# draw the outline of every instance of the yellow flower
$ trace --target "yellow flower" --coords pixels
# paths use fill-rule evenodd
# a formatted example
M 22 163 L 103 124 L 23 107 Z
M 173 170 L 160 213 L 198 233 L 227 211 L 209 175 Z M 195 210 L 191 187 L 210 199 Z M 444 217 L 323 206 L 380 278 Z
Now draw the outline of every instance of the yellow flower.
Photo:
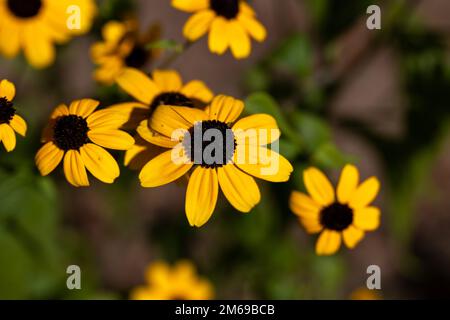
M 146 275 L 146 285 L 140 286 L 131 291 L 130 298 L 134 300 L 208 300 L 213 299 L 214 295 L 212 286 L 208 280 L 197 277 L 195 268 L 192 263 L 185 261 L 180 261 L 173 268 L 163 262 L 157 262 L 152 264 L 147 268 Z
M 64 171 L 67 181 L 75 187 L 89 186 L 89 182 L 86 169 L 95 177 L 104 183 L 113 183 L 120 173 L 119 167 L 116 161 L 104 148 L 119 150 L 128 150 L 134 145 L 134 139 L 127 133 L 117 129 L 123 121 L 122 116 L 113 114 L 107 110 L 102 110 L 94 112 L 100 102 L 90 99 L 73 101 L 69 107 L 63 104 L 59 106 L 53 111 L 48 125 L 44 131 L 42 141 L 44 145 L 36 155 L 35 160 L 41 175 L 45 176 L 51 173 L 64 158 Z
M 293 169 L 290 163 L 276 152 L 271 150 L 266 146 L 278 140 L 280 132 L 274 118 L 265 114 L 252 115 L 237 121 L 244 108 L 242 101 L 226 96 L 217 96 L 205 110 L 184 107 L 160 106 L 154 113 L 148 124 L 144 121 L 138 129 L 138 133 L 147 141 L 154 143 L 154 132 L 160 135 L 161 146 L 171 149 L 159 155 L 146 164 L 139 175 L 142 187 L 157 187 L 174 181 L 191 171 L 187 188 L 185 209 L 190 225 L 200 227 L 208 221 L 215 208 L 220 187 L 228 201 L 240 212 L 249 212 L 260 200 L 260 192 L 253 176 L 272 182 L 282 182 L 287 181 Z M 217 132 L 223 137 L 219 147 L 224 150 L 218 159 L 207 159 L 203 157 L 211 147 L 206 142 L 206 133 Z M 255 139 L 248 133 L 256 132 Z M 172 135 L 178 133 L 178 136 L 171 139 Z M 201 141 L 197 139 L 199 133 Z
M 85 33 L 90 29 L 96 10 L 95 2 L 90 0 L 0 0 L 0 53 L 9 58 L 15 57 L 23 48 L 25 56 L 30 64 L 37 68 L 42 68 L 48 66 L 53 63 L 55 56 L 54 43 L 62 43 L 66 42 L 73 36 Z M 78 27 L 74 22 L 74 28 L 69 28 L 72 12 L 75 20 L 75 14 L 80 13 L 80 23 Z M 71 11 L 72 8 L 79 8 L 79 11 Z
M 95 43 L 91 48 L 91 56 L 94 63 L 98 65 L 97 69 L 94 73 L 94 77 L 98 82 L 109 85 L 114 83 L 116 78 L 121 72 L 126 67 L 142 68 L 151 61 L 151 59 L 157 55 L 158 50 L 147 49 L 145 46 L 159 38 L 160 32 L 157 26 L 151 26 L 145 34 L 141 35 L 138 30 L 138 22 L 134 20 L 129 20 L 124 22 L 111 21 L 104 25 L 102 31 L 103 41 Z
M 339 249 L 342 239 L 348 248 L 352 249 L 361 241 L 366 231 L 372 231 L 378 228 L 380 221 L 380 209 L 369 205 L 377 196 L 379 189 L 379 182 L 377 178 L 371 177 L 359 185 L 359 171 L 352 165 L 346 165 L 343 170 L 336 191 L 336 197 L 333 187 L 325 175 L 316 168 L 310 168 L 304 171 L 304 182 L 309 195 L 295 191 L 291 194 L 290 203 L 291 209 L 299 218 L 307 232 L 312 234 L 321 232 L 316 245 L 316 254 L 321 255 L 332 255 Z
M 374 290 L 370 290 L 366 288 L 358 288 L 351 293 L 350 298 L 352 300 L 380 300 L 382 299 L 380 294 L 379 294 Z
M 254 10 L 243 0 L 172 0 L 172 4 L 176 9 L 195 14 L 186 22 L 183 32 L 185 37 L 190 41 L 196 41 L 209 31 L 209 48 L 211 52 L 221 55 L 225 53 L 228 48 L 230 48 L 235 58 L 240 59 L 248 57 L 251 52 L 251 37 L 260 42 L 265 41 L 266 35 L 266 30 L 262 24 L 257 20 Z
M 16 143 L 16 139 L 15 132 L 22 136 L 26 136 L 27 125 L 23 118 L 16 114 L 16 110 L 14 107 L 13 100 L 15 96 L 16 90 L 14 84 L 5 79 L 0 82 L 0 140 L 3 144 L 6 150 L 9 152 L 15 149 Z

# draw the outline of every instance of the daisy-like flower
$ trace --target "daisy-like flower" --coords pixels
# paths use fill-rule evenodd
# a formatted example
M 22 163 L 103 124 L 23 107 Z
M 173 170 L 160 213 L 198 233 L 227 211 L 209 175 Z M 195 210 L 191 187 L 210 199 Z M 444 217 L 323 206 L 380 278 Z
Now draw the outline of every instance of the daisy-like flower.
M 380 223 L 380 210 L 376 207 L 370 206 L 371 202 L 375 199 L 379 191 L 379 182 L 377 178 L 371 177 L 359 185 L 359 173 L 356 167 L 352 165 L 346 165 L 343 170 L 335 193 L 333 187 L 325 175 L 319 170 L 315 168 L 310 168 L 303 172 L 304 182 L 309 195 L 295 191 L 291 194 L 290 203 L 291 210 L 300 218 L 301 223 L 309 234 L 321 233 L 316 244 L 316 254 L 321 255 L 330 255 L 335 253 L 340 247 L 342 240 L 348 248 L 352 249 L 362 240 L 365 232 L 377 229 Z
M 256 15 L 253 9 L 243 0 L 172 0 L 173 7 L 186 12 L 194 13 L 192 17 L 185 24 L 183 32 L 185 37 L 192 42 L 197 40 L 209 32 L 209 48 L 211 52 L 221 55 L 225 53 L 229 47 L 235 58 L 240 59 L 248 57 L 251 52 L 251 38 L 261 42 L 265 40 L 266 36 L 266 30 L 262 24 L 256 19 Z
M 42 68 L 48 66 L 53 63 L 55 56 L 54 43 L 63 43 L 68 41 L 72 36 L 86 33 L 90 29 L 93 18 L 96 12 L 96 6 L 94 0 L 0 0 L 0 52 L 5 56 L 10 58 L 14 57 L 23 49 L 25 56 L 30 64 L 37 68 Z M 79 13 L 80 15 L 79 25 L 75 24 L 69 28 L 69 23 L 71 20 L 71 14 L 75 15 Z
M 118 129 L 123 121 L 121 114 L 114 115 L 108 110 L 95 111 L 100 102 L 89 99 L 84 99 L 72 102 L 69 107 L 63 104 L 59 106 L 53 111 L 48 125 L 44 131 L 42 141 L 45 145 L 36 153 L 35 161 L 42 176 L 50 174 L 63 160 L 65 177 L 70 184 L 77 187 L 90 186 L 86 169 L 95 177 L 105 183 L 113 183 L 120 173 L 119 167 L 116 161 L 104 148 L 119 150 L 128 150 L 134 145 L 134 139 L 127 133 Z
M 16 145 L 16 139 L 15 132 L 22 136 L 26 136 L 27 125 L 23 118 L 16 114 L 16 110 L 14 107 L 13 100 L 15 96 L 16 90 L 14 84 L 5 79 L 0 82 L 0 140 L 3 144 L 7 152 L 14 150 Z
M 134 300 L 208 300 L 213 299 L 214 295 L 213 289 L 211 283 L 205 279 L 198 276 L 194 266 L 190 261 L 181 261 L 172 267 L 163 262 L 155 262 L 148 267 L 145 276 L 146 284 L 133 289 L 129 297 Z
M 116 78 L 124 68 L 131 67 L 140 69 L 146 65 L 158 54 L 158 50 L 147 49 L 146 45 L 157 40 L 160 36 L 160 32 L 158 27 L 154 25 L 150 27 L 146 33 L 141 35 L 138 29 L 138 22 L 135 20 L 130 20 L 123 22 L 115 21 L 111 21 L 104 25 L 102 31 L 103 41 L 95 43 L 91 48 L 91 55 L 93 62 L 99 66 L 94 73 L 94 78 L 99 82 L 108 85 L 113 84 Z
M 265 114 L 257 114 L 238 120 L 245 106 L 242 101 L 226 96 L 217 96 L 205 110 L 184 107 L 160 106 L 154 113 L 147 127 L 143 122 L 137 131 L 143 139 L 153 142 L 153 131 L 165 138 L 167 148 L 171 148 L 148 162 L 141 171 L 139 178 L 143 187 L 157 187 L 174 181 L 191 171 L 187 188 L 185 209 L 190 225 L 200 227 L 208 221 L 215 208 L 220 187 L 228 201 L 240 212 L 249 212 L 260 200 L 260 192 L 257 184 L 252 176 L 273 182 L 283 182 L 288 180 L 293 169 L 288 160 L 266 146 L 278 140 L 281 133 L 274 118 Z M 206 136 L 211 133 L 219 133 L 220 137 L 211 138 L 218 143 L 221 153 L 214 151 L 214 160 L 204 157 L 211 149 L 211 144 Z

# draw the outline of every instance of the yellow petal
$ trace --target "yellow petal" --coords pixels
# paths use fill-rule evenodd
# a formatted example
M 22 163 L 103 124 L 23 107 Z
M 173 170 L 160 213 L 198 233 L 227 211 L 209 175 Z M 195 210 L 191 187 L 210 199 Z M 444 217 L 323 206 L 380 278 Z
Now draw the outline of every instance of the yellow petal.
M 66 152 L 64 159 L 64 164 L 63 164 L 65 176 L 69 183 L 76 187 L 80 187 L 89 186 L 89 183 L 85 167 L 79 152 L 75 150 L 70 150 Z
M 181 90 L 181 93 L 191 99 L 198 100 L 206 104 L 210 102 L 213 98 L 213 92 L 201 81 L 196 80 L 188 82 Z
M 260 42 L 264 41 L 266 39 L 267 33 L 267 32 L 264 26 L 258 21 L 253 17 L 243 14 L 242 14 L 238 16 L 238 20 L 248 33 L 256 40 Z
M 343 232 L 343 238 L 344 242 L 348 248 L 352 249 L 362 240 L 364 236 L 364 232 L 361 230 L 351 225 L 346 229 Z
M 235 166 L 233 164 L 229 164 L 217 169 L 219 184 L 225 196 L 233 206 L 233 207 L 242 212 L 249 212 L 255 205 L 259 203 L 261 196 L 258 186 L 253 178 L 241 171 Z
M 100 129 L 117 129 L 123 126 L 129 119 L 129 115 L 125 112 L 116 111 L 116 109 L 108 108 L 101 110 L 97 111 L 92 114 L 86 119 L 88 126 L 91 130 Z
M 366 207 L 364 208 L 358 209 L 354 211 L 353 224 L 358 228 L 365 231 L 372 231 L 378 228 L 380 224 L 380 219 L 381 213 L 379 209 L 375 207 Z
M 26 57 L 28 61 L 33 67 L 38 68 L 43 68 L 48 66 L 52 64 L 55 58 L 55 50 L 52 41 L 49 37 L 41 24 L 37 23 L 33 23 L 26 26 L 23 31 L 23 36 L 24 52 Z
M 172 0 L 172 6 L 177 9 L 187 12 L 195 12 L 201 10 L 207 9 L 209 6 L 209 0 Z
M 169 138 L 165 136 L 152 131 L 149 127 L 147 122 L 149 121 L 145 120 L 143 121 L 142 121 L 137 129 L 138 134 L 146 141 L 147 141 L 155 145 L 166 148 L 172 148 L 176 146 L 179 142 L 178 141 L 174 141 Z
M 154 98 L 159 92 L 159 90 L 155 83 L 146 75 L 142 72 L 136 69 L 130 68 L 125 68 L 121 74 L 117 78 L 117 82 L 120 87 L 129 94 L 138 100 L 148 105 Z
M 25 136 L 27 131 L 27 125 L 24 119 L 18 115 L 16 113 L 12 119 L 9 124 L 16 132 L 22 136 Z
M 80 150 L 82 160 L 86 167 L 92 175 L 101 181 L 105 183 L 113 183 L 116 178 L 120 176 L 120 170 L 118 165 L 115 159 L 105 150 L 103 148 L 93 144 L 85 144 Z
M 356 190 L 351 196 L 349 203 L 349 206 L 355 209 L 363 208 L 369 205 L 376 197 L 379 191 L 380 184 L 377 178 L 373 177 L 363 182 Z
M 334 191 L 332 186 L 327 177 L 319 170 L 315 168 L 310 168 L 305 170 L 303 174 L 305 186 L 308 192 L 315 201 L 323 206 L 327 206 L 333 203 L 335 199 Z
M 11 82 L 5 79 L 0 82 L 0 98 L 5 97 L 6 97 L 7 100 L 11 101 L 14 99 L 16 92 L 15 85 Z
M 181 130 L 187 130 L 193 126 L 196 122 L 209 119 L 208 118 L 207 114 L 202 110 L 185 107 L 159 106 L 154 112 L 150 122 L 150 128 L 160 134 L 170 137 Z
M 59 164 L 63 158 L 65 152 L 60 149 L 52 142 L 49 142 L 42 146 L 36 155 L 35 160 L 37 167 L 43 177 L 51 173 Z
M 251 51 L 251 42 L 249 36 L 243 26 L 236 20 L 233 20 L 228 23 L 227 31 L 228 30 L 229 41 L 232 53 L 236 59 L 241 59 L 246 58 L 250 55 Z
M 16 137 L 13 129 L 7 124 L 0 124 L 0 139 L 2 142 L 7 152 L 10 152 L 14 150 L 16 145 Z
M 117 150 L 127 150 L 131 148 L 134 144 L 134 138 L 130 135 L 124 131 L 111 129 L 99 129 L 95 130 L 91 130 L 88 132 L 88 136 L 91 141 L 105 148 Z
M 183 32 L 184 36 L 190 41 L 195 41 L 207 33 L 216 15 L 212 10 L 203 10 L 196 13 L 189 18 L 184 27 Z
M 351 197 L 355 191 L 358 185 L 359 181 L 359 174 L 358 170 L 355 166 L 351 165 L 346 165 L 342 171 L 339 183 L 336 190 L 338 201 L 343 204 L 348 203 Z
M 122 103 L 111 106 L 105 109 L 104 113 L 97 116 L 100 118 L 101 115 L 103 115 L 107 118 L 109 118 L 108 113 L 113 114 L 117 121 L 119 117 L 123 120 L 122 124 L 116 127 L 117 128 L 121 127 L 126 130 L 135 130 L 139 123 L 150 116 L 150 111 L 149 106 L 139 102 L 125 102 L 127 103 Z M 97 113 L 101 111 L 94 113 L 93 116 L 98 114 Z
M 290 164 L 288 160 L 276 152 L 266 148 L 265 147 L 245 145 L 238 145 L 234 158 L 234 163 L 243 171 L 255 177 L 272 182 L 283 182 L 288 181 L 293 169 L 292 165 Z
M 187 218 L 191 226 L 201 227 L 209 220 L 215 208 L 217 200 L 219 187 L 217 173 L 215 169 L 208 169 L 198 166 L 194 171 L 190 177 L 187 189 L 185 206 Z
M 233 127 L 233 132 L 234 132 L 236 141 L 238 145 L 248 144 L 253 145 L 267 145 L 272 143 L 278 140 L 281 134 L 275 119 L 271 116 L 266 114 L 256 114 L 244 118 L 237 121 Z
M 92 114 L 98 106 L 99 102 L 95 100 L 91 99 L 81 99 L 83 100 L 79 100 L 73 101 L 69 107 L 69 113 L 72 114 L 80 116 L 83 118 L 86 118 Z
M 323 226 L 321 225 L 318 217 L 316 218 L 300 218 L 299 220 L 302 225 L 308 234 L 315 234 L 320 232 L 323 230 Z
M 293 191 L 290 197 L 290 207 L 293 212 L 300 217 L 314 219 L 319 220 L 319 214 L 321 209 L 321 205 L 319 204 L 306 194 L 297 191 Z
M 62 104 L 55 108 L 50 117 L 50 119 L 55 119 L 60 117 L 63 116 L 69 115 L 69 108 L 64 104 Z
M 214 19 L 212 24 L 208 39 L 208 45 L 211 52 L 221 55 L 224 54 L 228 47 L 230 39 L 228 33 L 228 21 L 222 17 L 218 17 Z
M 317 255 L 331 255 L 335 253 L 339 249 L 341 242 L 341 234 L 338 232 L 330 230 L 324 230 L 320 235 L 318 240 L 316 244 L 316 251 Z
M 156 70 L 152 72 L 152 77 L 154 81 L 160 90 L 164 92 L 179 92 L 182 86 L 182 81 L 180 76 L 177 71 L 171 70 Z
M 163 149 L 152 145 L 147 142 L 138 136 L 135 136 L 135 145 L 130 149 L 125 152 L 124 161 L 124 165 L 128 167 L 133 170 L 140 170 L 151 160 L 163 152 Z
M 13 21 L 12 19 L 6 19 L 5 17 L 1 17 L 3 21 L 0 21 L 0 51 L 5 57 L 9 58 L 13 58 L 19 53 L 20 49 L 20 35 L 22 28 L 18 25 L 17 21 Z
M 192 168 L 193 164 L 191 163 L 178 163 L 174 162 L 174 155 L 172 150 L 169 150 L 156 157 L 145 165 L 140 174 L 139 177 L 142 187 L 156 187 L 164 185 L 174 181 L 178 179 L 188 172 Z
M 222 95 L 218 95 L 220 96 L 215 97 L 212 102 L 209 108 L 208 107 L 209 112 L 209 116 L 211 119 L 220 121 L 226 123 L 233 123 L 239 117 L 242 112 L 244 108 L 244 104 L 241 100 L 235 99 L 233 97 Z

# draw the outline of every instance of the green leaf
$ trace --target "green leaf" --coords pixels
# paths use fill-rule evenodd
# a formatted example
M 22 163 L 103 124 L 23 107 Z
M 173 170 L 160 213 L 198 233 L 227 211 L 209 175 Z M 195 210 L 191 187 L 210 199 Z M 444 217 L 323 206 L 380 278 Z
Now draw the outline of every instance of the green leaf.
M 315 115 L 308 113 L 302 112 L 298 112 L 293 115 L 294 122 L 298 133 L 298 135 L 302 137 L 304 147 L 308 152 L 313 153 L 322 145 L 331 141 L 331 134 L 330 129 L 326 122 L 322 119 Z
M 346 163 L 353 162 L 350 158 L 343 154 L 332 142 L 323 144 L 316 150 L 312 156 L 312 162 L 320 167 L 325 168 L 339 168 L 343 167 Z
M 310 43 L 308 39 L 302 35 L 295 35 L 285 41 L 281 46 L 274 54 L 270 61 L 270 62 L 274 67 L 285 70 L 290 72 L 293 71 L 299 76 L 304 77 L 311 74 L 313 67 L 313 51 Z

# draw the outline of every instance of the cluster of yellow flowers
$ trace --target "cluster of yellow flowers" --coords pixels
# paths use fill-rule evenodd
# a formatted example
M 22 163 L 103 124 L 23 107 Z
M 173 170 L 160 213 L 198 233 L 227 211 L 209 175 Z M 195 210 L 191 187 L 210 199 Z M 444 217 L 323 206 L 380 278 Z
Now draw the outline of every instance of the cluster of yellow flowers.
M 158 29 L 153 27 L 141 35 L 135 21 L 111 21 L 103 27 L 103 40 L 93 45 L 91 49 L 92 59 L 98 67 L 94 74 L 95 79 L 104 84 L 116 84 L 136 100 L 97 110 L 100 102 L 90 99 L 82 99 L 55 108 L 42 135 L 42 146 L 35 156 L 36 165 L 43 176 L 50 175 L 62 161 L 65 176 L 68 182 L 75 187 L 89 186 L 88 172 L 103 183 L 113 183 L 120 175 L 119 165 L 107 149 L 125 151 L 125 165 L 140 171 L 139 178 L 142 186 L 149 188 L 161 186 L 187 177 L 185 210 L 190 226 L 201 227 L 208 221 L 215 209 L 220 189 L 234 208 L 242 212 L 250 212 L 260 201 L 261 195 L 254 177 L 276 183 L 289 181 L 293 168 L 289 161 L 269 147 L 281 137 L 275 118 L 266 114 L 257 114 L 240 118 L 245 106 L 241 100 L 226 95 L 215 95 L 202 81 L 194 80 L 184 83 L 175 70 L 154 70 L 150 76 L 139 70 L 158 55 L 158 50 L 148 48 L 148 44 L 159 37 Z M 370 205 L 378 193 L 379 181 L 373 177 L 359 185 L 359 172 L 354 166 L 348 165 L 344 169 L 336 191 L 322 172 L 315 168 L 309 168 L 304 173 L 304 182 L 309 195 L 294 191 L 289 204 L 308 233 L 320 233 L 316 248 L 317 255 L 335 254 L 343 240 L 347 247 L 352 248 L 363 238 L 364 232 L 376 229 L 379 225 L 380 210 Z M 0 53 L 8 57 L 15 57 L 22 48 L 29 63 L 36 67 L 45 67 L 54 61 L 54 44 L 65 42 L 72 36 L 89 31 L 96 9 L 95 2 L 90 0 L 0 0 Z M 262 41 L 266 38 L 266 30 L 257 19 L 254 10 L 243 0 L 172 0 L 173 7 L 193 14 L 184 27 L 184 36 L 190 41 L 195 41 L 209 32 L 209 48 L 212 53 L 224 54 L 228 48 L 237 59 L 248 57 L 251 51 L 251 38 Z M 15 132 L 25 137 L 27 127 L 25 121 L 17 114 L 13 102 L 16 87 L 10 82 L 4 79 L 0 84 L 0 139 L 7 151 L 12 151 L 16 144 Z M 201 130 L 212 129 L 232 135 L 231 154 L 225 153 L 221 162 L 207 163 L 194 157 L 197 148 L 202 152 L 209 146 L 202 141 L 199 145 L 191 136 L 199 126 Z M 85 16 L 80 29 L 71 32 L 58 17 L 65 16 L 68 5 L 78 5 Z M 148 272 L 149 283 L 167 282 L 170 277 L 168 266 L 159 264 Z M 186 263 L 178 266 L 174 277 L 187 286 L 193 273 L 192 266 Z M 172 293 L 141 288 L 136 290 L 135 296 L 184 296 L 184 291 Z M 263 139 L 248 139 L 245 133 L 252 131 L 271 133 Z M 268 166 L 267 159 L 273 159 L 278 163 L 277 170 L 264 173 Z M 211 288 L 203 282 L 200 297 L 211 297 Z M 246 153 L 253 147 L 258 157 L 253 158 Z M 224 150 L 230 147 L 229 142 L 222 142 Z M 177 130 L 183 130 L 184 134 L 174 137 Z M 174 154 L 184 161 L 174 161 Z

